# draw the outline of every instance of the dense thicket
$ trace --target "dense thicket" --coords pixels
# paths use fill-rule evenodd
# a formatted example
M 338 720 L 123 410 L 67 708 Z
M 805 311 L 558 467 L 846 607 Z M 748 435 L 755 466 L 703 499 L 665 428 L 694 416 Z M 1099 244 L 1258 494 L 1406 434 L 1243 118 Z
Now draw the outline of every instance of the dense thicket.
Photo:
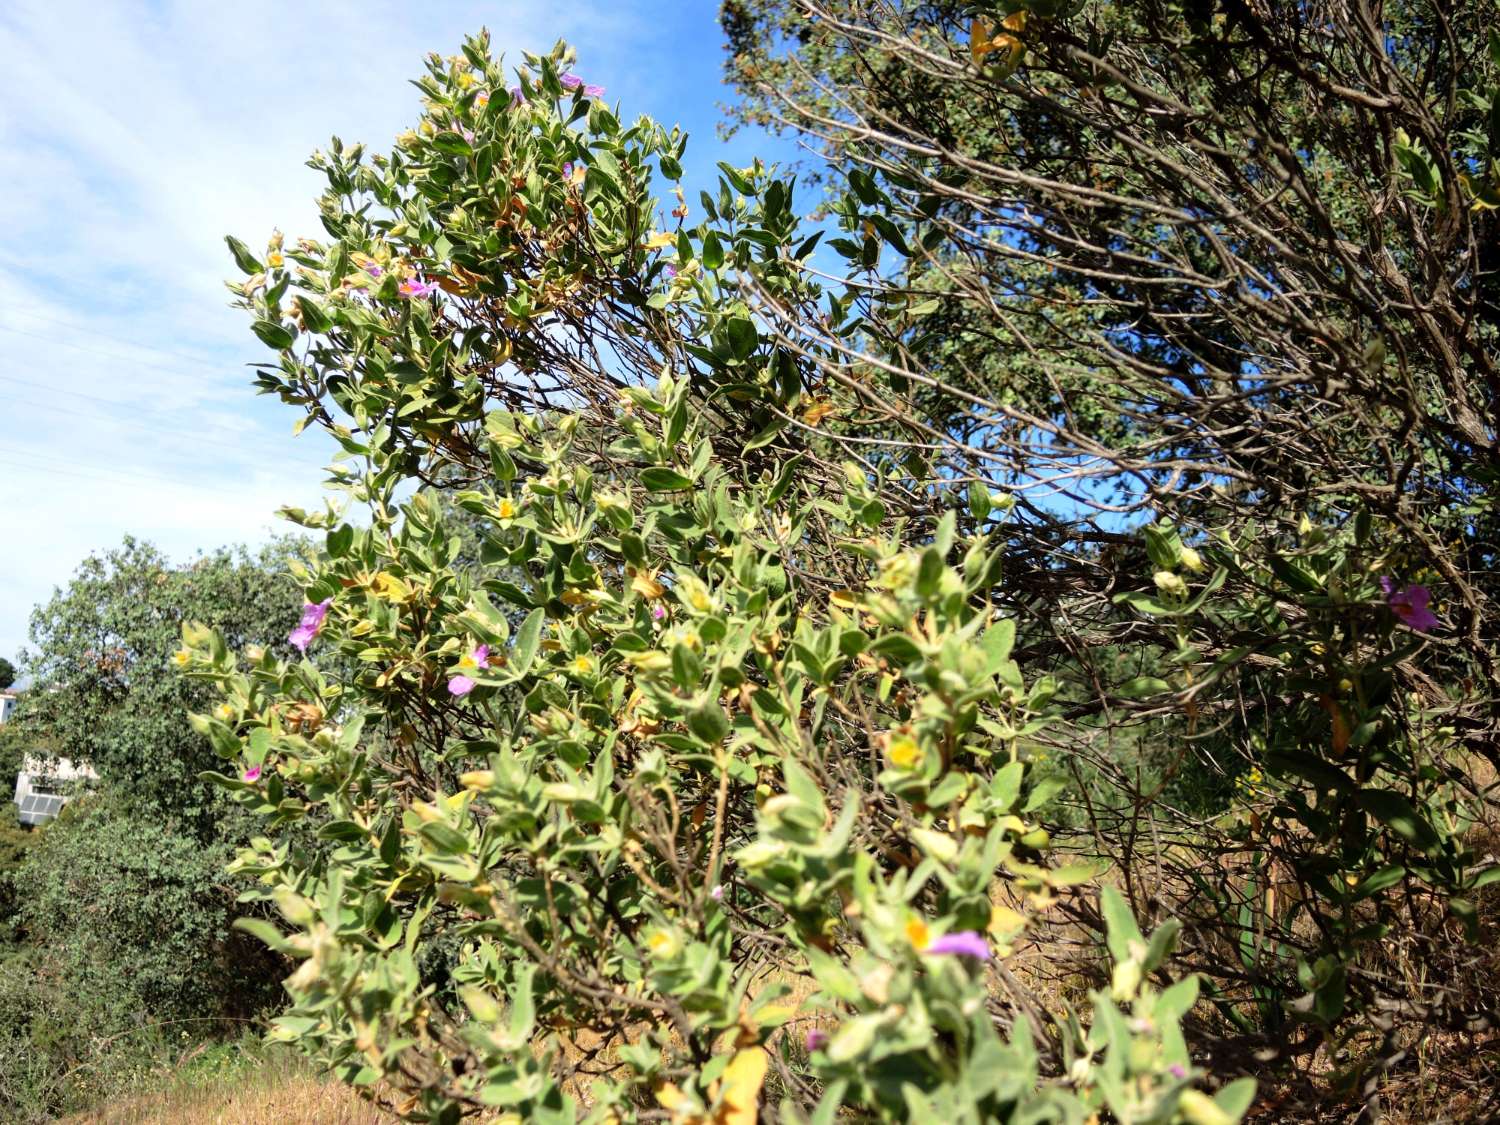
M 322 240 L 232 246 L 256 335 L 277 353 L 258 380 L 341 442 L 329 510 L 299 517 L 327 534 L 289 662 L 189 626 L 181 662 L 225 701 L 193 722 L 226 761 L 216 782 L 270 825 L 235 866 L 260 878 L 287 925 L 250 928 L 301 963 L 278 1031 L 426 1121 L 502 1106 L 529 1120 L 770 1119 L 1234 1121 L 1254 1090 L 1287 1113 L 1488 1113 L 1481 1054 L 1495 1006 L 1487 819 L 1493 813 L 1497 670 L 1493 644 L 1495 295 L 1487 227 L 1498 189 L 1500 45 L 1469 12 L 1415 4 L 744 3 L 724 7 L 743 119 L 781 122 L 818 142 L 819 217 L 803 218 L 793 183 L 760 166 L 722 169 L 717 191 L 656 199 L 653 180 L 678 181 L 684 138 L 647 119 L 623 124 L 560 47 L 507 75 L 482 37 L 428 64 L 421 121 L 386 155 L 336 143 L 312 162 L 327 175 Z M 308 819 L 332 850 L 300 850 L 276 834 Z M 467 513 L 457 529 L 432 490 Z

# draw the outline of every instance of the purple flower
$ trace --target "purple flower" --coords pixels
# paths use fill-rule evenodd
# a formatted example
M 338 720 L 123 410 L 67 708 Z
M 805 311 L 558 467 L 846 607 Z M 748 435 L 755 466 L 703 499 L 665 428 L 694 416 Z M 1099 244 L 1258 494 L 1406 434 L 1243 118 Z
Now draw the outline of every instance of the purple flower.
M 474 649 L 471 655 L 476 666 L 481 669 L 487 669 L 489 666 L 488 661 L 489 659 L 490 649 L 487 644 L 481 644 Z
M 462 697 L 472 691 L 476 685 L 476 681 L 468 676 L 458 675 L 450 678 L 448 685 L 449 692 L 456 697 Z
M 991 955 L 987 942 L 977 931 L 959 931 L 934 939 L 925 947 L 924 952 L 930 954 L 949 954 L 981 960 L 987 960 Z
M 304 654 L 311 642 L 320 632 L 333 599 L 329 598 L 320 603 L 315 604 L 309 603 L 305 605 L 300 623 L 288 636 L 289 642 Z
M 383 269 L 378 265 L 373 263 L 366 268 L 366 272 L 373 278 L 379 279 L 383 274 Z
M 664 266 L 663 274 L 668 280 L 676 278 L 678 274 L 676 267 L 669 263 Z
M 822 1029 L 812 1028 L 805 1033 L 804 1042 L 807 1052 L 811 1053 L 823 1049 L 829 1041 L 829 1034 Z
M 404 296 L 411 298 L 421 298 L 429 296 L 437 291 L 437 286 L 433 283 L 414 278 L 410 278 L 402 281 L 398 287 L 398 291 Z
M 653 607 L 652 612 L 653 619 L 659 621 L 666 617 L 667 611 L 663 606 L 658 605 Z
M 510 88 L 511 105 L 522 105 L 526 100 L 520 85 Z
M 587 84 L 578 76 L 569 72 L 559 76 L 559 81 L 564 88 L 570 90 L 576 90 L 581 88 L 585 96 L 593 98 L 601 97 L 605 92 L 605 87 L 597 85 Z
M 1187 1069 L 1180 1064 L 1175 1063 L 1170 1065 L 1168 1069 L 1170 1074 L 1176 1079 L 1180 1080 L 1186 1078 L 1187 1074 Z
M 250 767 L 245 770 L 242 775 L 244 781 L 249 782 L 255 782 L 261 776 L 262 768 L 259 764 Z
M 1389 607 L 1399 620 L 1414 630 L 1429 631 L 1439 626 L 1439 621 L 1429 608 L 1431 597 L 1430 590 L 1419 584 L 1412 584 L 1398 591 L 1394 589 L 1394 581 L 1385 575 L 1378 580 Z
M 710 897 L 716 902 L 722 900 L 724 891 L 722 884 L 716 884 L 710 891 Z

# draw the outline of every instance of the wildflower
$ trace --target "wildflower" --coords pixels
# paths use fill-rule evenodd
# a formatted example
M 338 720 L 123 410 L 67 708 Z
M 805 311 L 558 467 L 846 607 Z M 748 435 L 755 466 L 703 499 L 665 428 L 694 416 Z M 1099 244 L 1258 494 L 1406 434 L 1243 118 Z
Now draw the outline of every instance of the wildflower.
M 894 765 L 902 769 L 913 769 L 921 764 L 925 755 L 920 745 L 911 735 L 901 734 L 890 739 L 888 747 L 888 756 Z
M 1182 547 L 1180 556 L 1182 566 L 1190 572 L 1199 573 L 1204 569 L 1204 562 L 1199 552 L 1190 547 Z
M 710 898 L 717 902 L 722 900 L 724 891 L 722 884 L 716 884 L 710 891 Z
M 586 175 L 586 169 L 585 165 L 568 162 L 562 166 L 562 173 L 565 182 L 574 185 L 579 185 L 584 182 Z
M 664 266 L 663 275 L 669 280 L 674 279 L 678 276 L 678 272 L 675 266 L 669 263 Z
M 817 1028 L 812 1028 L 807 1031 L 804 1038 L 804 1045 L 809 1054 L 822 1049 L 827 1045 L 829 1038 L 827 1032 Z
M 672 234 L 665 232 L 655 232 L 646 239 L 645 248 L 649 250 L 664 248 L 673 245 L 676 241 L 676 237 Z
M 460 658 L 457 666 L 459 673 L 450 678 L 448 686 L 449 692 L 456 697 L 461 697 L 472 691 L 477 683 L 468 673 L 488 669 L 490 650 L 488 645 L 482 644 L 475 647 L 472 652 Z
M 415 278 L 409 278 L 399 283 L 398 290 L 403 296 L 410 298 L 421 298 L 429 296 L 437 291 L 437 286 L 433 283 L 428 282 Z
M 584 95 L 591 98 L 601 97 L 605 92 L 605 88 L 599 85 L 587 84 L 578 76 L 570 72 L 559 76 L 559 81 L 566 90 L 577 90 L 581 88 Z
M 918 950 L 925 949 L 929 943 L 929 931 L 924 921 L 919 918 L 912 918 L 906 922 L 904 929 L 905 935 L 912 946 Z
M 1187 1077 L 1187 1069 L 1180 1064 L 1176 1063 L 1170 1065 L 1168 1069 L 1170 1074 L 1176 1079 L 1181 1080 Z
M 329 598 L 318 604 L 309 603 L 304 606 L 303 614 L 298 626 L 288 636 L 288 641 L 301 652 L 305 653 L 311 642 L 320 632 L 333 599 Z
M 262 771 L 262 765 L 256 764 L 244 770 L 242 777 L 245 782 L 256 782 L 261 775 Z
M 268 255 L 267 260 L 268 265 L 272 268 L 281 268 L 284 264 L 284 255 L 279 251 L 273 251 Z
M 526 100 L 521 87 L 518 85 L 510 89 L 511 104 L 517 106 L 523 104 Z
M 185 667 L 191 660 L 192 654 L 190 650 L 184 648 L 178 650 L 173 654 L 172 659 L 173 663 L 180 667 Z
M 483 108 L 487 106 L 490 99 L 490 95 L 488 91 L 481 91 L 476 95 L 475 102 L 476 108 Z
M 943 954 L 961 956 L 985 961 L 991 956 L 988 944 L 982 936 L 975 931 L 958 931 L 935 939 L 925 946 L 923 952 L 930 954 Z
M 1431 593 L 1426 587 L 1419 584 L 1412 584 L 1398 591 L 1394 589 L 1394 584 L 1391 578 L 1383 576 L 1378 580 L 1389 607 L 1399 620 L 1414 630 L 1427 631 L 1437 627 L 1440 623 L 1429 607 Z
M 594 664 L 591 658 L 587 655 L 579 654 L 571 663 L 571 667 L 575 674 L 582 676 L 590 675 L 594 670 Z
M 235 714 L 235 709 L 230 705 L 225 703 L 219 705 L 216 709 L 216 716 L 222 721 L 228 722 L 234 718 Z
M 674 931 L 664 928 L 657 928 L 648 936 L 646 944 L 651 954 L 655 957 L 669 959 L 675 956 L 681 949 L 682 943 L 680 938 Z
M 664 606 L 658 605 L 653 607 L 652 612 L 652 619 L 659 621 L 667 617 L 667 612 Z
M 500 519 L 508 519 L 513 518 L 517 512 L 516 504 L 509 497 L 499 499 L 497 506 L 497 513 Z

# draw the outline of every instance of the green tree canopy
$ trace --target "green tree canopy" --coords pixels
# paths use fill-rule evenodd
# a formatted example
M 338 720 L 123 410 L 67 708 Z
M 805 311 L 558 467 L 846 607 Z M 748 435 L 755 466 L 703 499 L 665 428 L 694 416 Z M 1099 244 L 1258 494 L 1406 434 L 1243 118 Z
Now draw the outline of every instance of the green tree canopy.
M 198 779 L 199 772 L 219 764 L 207 741 L 181 724 L 183 710 L 204 707 L 204 691 L 170 674 L 184 621 L 210 620 L 240 643 L 282 647 L 300 604 L 296 582 L 288 568 L 295 545 L 285 541 L 256 552 L 224 549 L 178 565 L 150 545 L 129 538 L 119 548 L 86 560 L 66 587 L 33 613 L 27 667 L 32 686 L 18 715 L 17 736 L 35 741 L 52 754 L 91 764 L 104 783 L 135 804 L 179 821 L 184 829 L 212 834 L 214 816 L 223 809 Z

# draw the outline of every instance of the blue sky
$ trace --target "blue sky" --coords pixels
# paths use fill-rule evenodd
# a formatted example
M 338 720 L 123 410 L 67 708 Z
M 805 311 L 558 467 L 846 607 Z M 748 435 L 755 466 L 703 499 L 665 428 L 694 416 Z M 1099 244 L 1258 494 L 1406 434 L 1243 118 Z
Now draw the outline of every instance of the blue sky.
M 293 439 L 291 410 L 250 390 L 247 364 L 266 355 L 221 284 L 235 272 L 222 244 L 227 232 L 260 246 L 272 230 L 320 236 L 312 203 L 320 182 L 303 161 L 332 134 L 383 148 L 417 116 L 416 77 L 427 50 L 453 54 L 465 33 L 486 25 L 510 60 L 566 37 L 579 48 L 579 73 L 604 86 L 627 119 L 643 112 L 689 129 L 688 199 L 713 181 L 714 162 L 789 151 L 763 137 L 742 135 L 727 145 L 716 140 L 722 54 L 716 0 L 541 3 L 172 2 L 6 0 L 0 14 L 0 161 L 5 233 L 0 238 L 0 594 L 0 656 L 14 657 L 25 641 L 29 614 L 87 555 L 117 545 L 126 533 L 155 542 L 178 559 L 228 542 L 258 542 L 287 527 L 273 516 L 281 505 L 320 507 L 320 467 L 327 452 L 314 432 Z

